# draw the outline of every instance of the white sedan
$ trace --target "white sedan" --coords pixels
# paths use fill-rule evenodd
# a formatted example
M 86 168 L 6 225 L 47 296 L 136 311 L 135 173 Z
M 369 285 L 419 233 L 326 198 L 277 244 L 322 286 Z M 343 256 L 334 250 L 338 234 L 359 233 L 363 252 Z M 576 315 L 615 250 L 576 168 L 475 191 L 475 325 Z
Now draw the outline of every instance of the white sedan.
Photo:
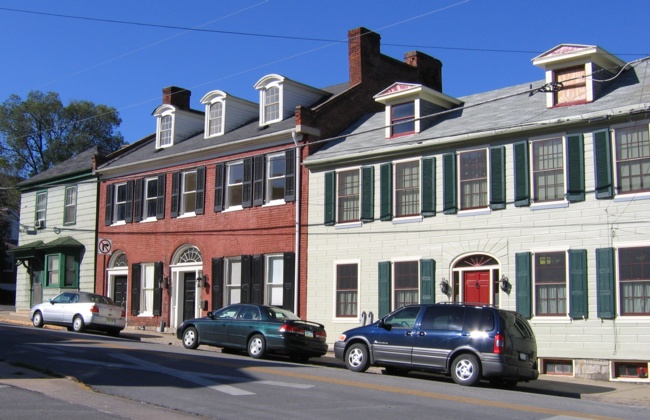
M 44 303 L 33 306 L 30 311 L 30 317 L 34 326 L 40 328 L 47 324 L 58 325 L 67 327 L 69 331 L 81 332 L 86 329 L 106 331 L 110 335 L 117 336 L 125 328 L 126 322 L 124 309 L 115 303 L 108 297 L 92 293 L 79 291 L 62 293 Z

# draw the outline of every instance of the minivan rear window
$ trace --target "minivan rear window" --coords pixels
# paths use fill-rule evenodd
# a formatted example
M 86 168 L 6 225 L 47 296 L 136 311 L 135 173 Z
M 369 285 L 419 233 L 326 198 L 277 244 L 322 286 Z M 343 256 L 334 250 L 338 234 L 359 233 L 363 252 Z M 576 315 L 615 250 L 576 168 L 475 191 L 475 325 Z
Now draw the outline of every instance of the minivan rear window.
M 493 331 L 495 327 L 495 321 L 494 317 L 495 311 L 474 307 L 467 307 L 465 312 L 464 331 L 480 331 L 484 332 Z

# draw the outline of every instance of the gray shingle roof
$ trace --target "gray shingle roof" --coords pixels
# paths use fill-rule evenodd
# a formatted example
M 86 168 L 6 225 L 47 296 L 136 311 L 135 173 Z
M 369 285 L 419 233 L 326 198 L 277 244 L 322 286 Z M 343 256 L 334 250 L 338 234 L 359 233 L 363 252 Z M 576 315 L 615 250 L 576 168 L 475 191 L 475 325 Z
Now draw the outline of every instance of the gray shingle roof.
M 21 188 L 51 181 L 86 172 L 90 175 L 93 169 L 93 158 L 95 155 L 106 156 L 108 153 L 97 146 L 93 146 L 69 159 L 54 166 L 28 179 L 17 184 Z
M 519 135 L 523 139 L 534 130 L 538 132 L 555 129 L 559 131 L 567 128 L 556 128 L 565 121 L 586 122 L 595 116 L 608 114 L 612 117 L 627 112 L 626 108 L 647 109 L 650 104 L 650 86 L 644 89 L 647 72 L 650 68 L 650 61 L 643 61 L 633 68 L 623 72 L 619 76 L 603 85 L 596 101 L 587 104 L 550 108 L 546 108 L 546 93 L 528 94 L 532 86 L 535 90 L 546 83 L 542 80 L 458 98 L 464 102 L 463 107 L 435 116 L 434 124 L 420 133 L 408 136 L 385 139 L 385 112 L 368 114 L 343 133 L 340 139 L 332 140 L 305 160 L 305 164 L 318 164 L 333 160 L 360 160 L 376 154 L 387 153 L 413 145 L 424 145 L 434 147 L 471 138 L 487 137 L 495 138 L 506 133 L 511 136 Z

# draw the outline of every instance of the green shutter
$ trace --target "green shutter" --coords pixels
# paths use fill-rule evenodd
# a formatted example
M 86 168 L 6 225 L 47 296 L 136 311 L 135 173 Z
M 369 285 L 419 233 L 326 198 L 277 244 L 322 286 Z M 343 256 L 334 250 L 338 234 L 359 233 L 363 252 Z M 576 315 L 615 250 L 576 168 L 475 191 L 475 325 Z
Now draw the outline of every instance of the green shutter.
M 456 176 L 456 155 L 453 153 L 443 155 L 443 214 L 456 214 L 458 209 L 457 207 Z
M 609 137 L 609 130 L 594 132 L 594 146 L 595 186 L 595 198 L 602 199 L 612 198 L 614 194 L 612 166 L 612 158 L 611 143 Z
M 529 165 L 528 144 L 527 142 L 521 142 L 513 145 L 515 169 L 515 206 L 518 207 L 526 206 L 530 205 Z
M 588 295 L 587 290 L 588 286 L 587 271 L 587 250 L 568 250 L 569 260 L 569 275 L 570 303 L 569 313 L 570 317 L 574 319 L 588 318 Z
M 156 219 L 163 219 L 165 214 L 165 202 L 166 180 L 166 174 L 158 175 L 157 188 L 156 211 Z
M 263 155 L 253 156 L 253 180 L 252 184 L 253 196 L 253 206 L 260 206 L 264 204 L 264 189 L 265 167 L 265 156 Z M 286 195 L 286 188 L 285 193 Z
M 579 202 L 585 200 L 585 173 L 584 168 L 585 164 L 584 159 L 584 143 L 582 134 L 576 134 L 567 136 L 567 160 L 568 164 L 567 173 L 568 177 L 567 194 L 567 198 L 569 202 Z
M 215 167 L 215 177 L 214 200 L 214 211 L 219 212 L 223 211 L 224 203 L 224 195 L 225 173 L 225 163 L 217 163 Z
M 220 309 L 223 305 L 223 294 L 224 272 L 224 258 L 212 258 L 212 262 L 211 266 L 212 270 L 211 293 L 212 306 L 212 310 Z
M 134 180 L 128 180 L 126 183 L 126 187 L 125 220 L 126 223 L 130 223 L 133 222 L 133 206 L 134 184 Z
M 283 301 L 282 308 L 294 312 L 297 310 L 295 306 L 295 298 L 294 294 L 297 286 L 295 276 L 295 261 L 296 256 L 294 252 L 286 252 L 283 256 Z
M 252 273 L 252 255 L 241 255 L 241 272 L 240 295 L 240 303 L 251 303 L 251 295 Z
M 195 206 L 195 214 L 204 214 L 205 204 L 205 186 L 206 184 L 205 180 L 206 174 L 206 169 L 203 165 L 197 168 L 197 181 L 196 185 Z
M 135 221 L 141 221 L 143 218 L 143 193 L 144 179 L 140 178 L 135 180 L 134 189 L 134 212 L 133 216 Z
M 296 199 L 296 188 L 300 186 L 296 186 L 296 149 L 288 149 L 285 153 L 285 166 L 286 170 L 285 175 L 285 196 L 284 198 L 286 202 L 294 202 Z
M 334 171 L 325 173 L 325 183 L 324 214 L 324 223 L 327 227 L 335 224 L 335 217 L 336 195 L 336 173 Z
M 506 193 L 505 170 L 505 147 L 501 146 L 499 147 L 490 148 L 490 173 L 491 177 L 490 194 L 490 209 L 495 210 L 506 209 Z
M 247 208 L 251 207 L 253 203 L 253 157 L 243 159 L 243 168 L 242 191 L 242 207 Z
M 436 212 L 436 161 L 434 156 L 429 158 L 423 158 L 422 163 L 422 217 L 428 217 L 435 216 Z
M 109 183 L 106 187 L 105 208 L 105 226 L 109 226 L 112 224 L 113 212 L 114 190 L 114 185 Z
M 131 270 L 131 300 L 130 304 L 131 308 L 131 315 L 136 317 L 139 313 L 140 307 L 140 300 L 141 278 L 141 266 L 138 262 L 132 265 Z
M 393 181 L 392 174 L 392 163 L 387 163 L 380 166 L 380 221 L 387 221 L 392 220 L 393 191 L 392 182 Z
M 614 248 L 603 248 L 601 249 L 596 249 L 597 289 L 597 303 L 598 317 L 602 319 L 614 319 L 616 316 L 616 295 L 614 271 Z
M 435 261 L 432 259 L 424 259 L 420 261 L 420 292 L 421 294 L 420 303 L 425 304 L 431 304 L 435 303 Z
M 156 262 L 154 265 L 154 277 L 153 282 L 154 286 L 153 295 L 153 310 L 152 312 L 154 316 L 161 316 L 162 300 L 162 288 L 160 287 L 163 276 L 163 262 Z
M 180 172 L 172 173 L 172 181 L 171 202 L 171 206 L 170 217 L 174 218 L 178 217 L 179 213 L 180 205 Z
M 362 176 L 361 185 L 362 190 L 361 193 L 361 222 L 372 222 L 374 219 L 374 167 L 372 166 L 361 168 L 361 178 Z
M 378 262 L 378 318 L 381 318 L 390 312 L 391 294 L 391 262 Z
M 515 258 L 516 284 L 516 310 L 526 318 L 529 319 L 532 317 L 532 287 L 531 264 L 531 253 L 525 252 L 523 253 L 516 253 Z

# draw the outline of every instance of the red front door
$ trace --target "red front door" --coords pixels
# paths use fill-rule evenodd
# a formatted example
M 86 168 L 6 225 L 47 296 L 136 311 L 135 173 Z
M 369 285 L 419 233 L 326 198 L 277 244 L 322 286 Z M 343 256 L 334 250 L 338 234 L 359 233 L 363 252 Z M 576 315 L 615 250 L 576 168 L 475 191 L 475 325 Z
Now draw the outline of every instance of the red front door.
M 472 271 L 470 272 L 464 272 L 464 303 L 473 303 L 490 304 L 490 271 Z

